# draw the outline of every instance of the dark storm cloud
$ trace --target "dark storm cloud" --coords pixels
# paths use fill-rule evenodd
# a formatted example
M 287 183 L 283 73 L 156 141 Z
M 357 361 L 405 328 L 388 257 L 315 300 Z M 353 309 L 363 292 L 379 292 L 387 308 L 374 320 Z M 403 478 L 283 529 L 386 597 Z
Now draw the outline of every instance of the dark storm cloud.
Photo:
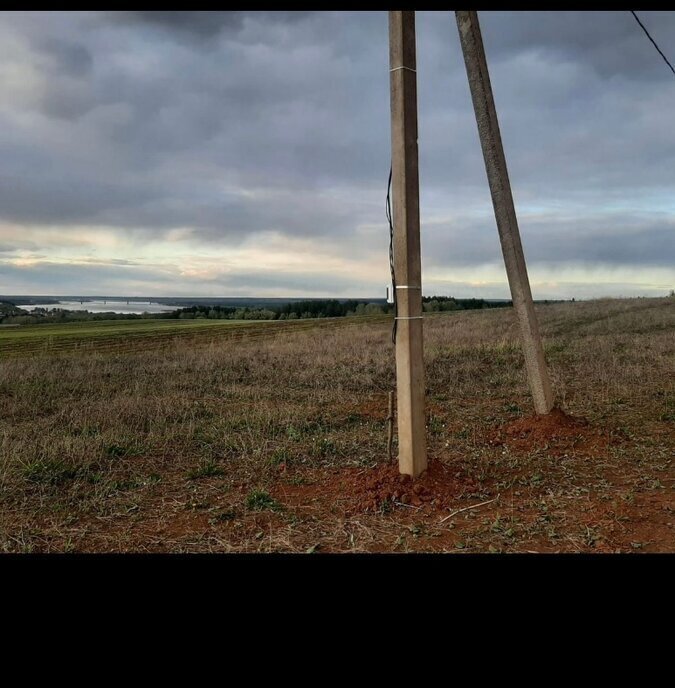
M 646 221 L 641 217 L 623 213 L 601 218 L 585 217 L 561 220 L 553 216 L 542 218 L 522 217 L 519 223 L 527 261 L 531 264 L 567 263 L 597 265 L 602 264 L 637 265 L 672 268 L 675 233 L 675 220 L 668 218 Z M 483 220 L 464 218 L 440 227 L 438 232 L 431 233 L 422 231 L 422 246 L 425 263 L 430 266 L 459 266 L 501 262 L 502 258 L 494 217 L 485 216 Z
M 140 22 L 167 30 L 190 34 L 194 34 L 198 37 L 209 37 L 218 34 L 222 31 L 237 31 L 243 26 L 244 12 L 240 11 L 130 11 L 126 12 L 110 13 L 117 16 L 119 20 L 131 23 Z
M 0 19 L 10 38 L 23 42 L 24 52 L 8 47 L 0 64 L 21 60 L 26 72 L 0 72 L 0 220 L 33 224 L 110 225 L 148 240 L 162 238 L 172 229 L 190 227 L 193 244 L 235 244 L 263 232 L 335 241 L 346 251 L 380 250 L 386 262 L 387 239 L 382 207 L 389 164 L 389 104 L 387 20 L 385 12 L 137 12 L 5 14 Z M 675 262 L 670 221 L 653 218 L 652 210 L 668 211 L 675 157 L 675 129 L 671 126 L 675 92 L 672 75 L 627 11 L 615 12 L 480 12 L 481 20 L 517 210 L 533 218 L 540 207 L 548 220 L 521 222 L 528 259 L 544 262 L 556 259 L 621 264 L 664 265 Z M 453 12 L 417 13 L 420 171 L 425 261 L 468 265 L 500 259 L 487 185 Z M 675 31 L 675 12 L 642 12 L 643 20 L 666 50 Z M 382 233 L 365 239 L 357 230 L 362 225 L 382 226 Z M 574 221 L 556 219 L 556 208 L 576 213 Z M 620 199 L 628 209 L 622 220 L 612 209 Z M 442 221 L 449 213 L 462 218 L 460 225 Z
M 2 217 L 9 220 L 34 224 L 95 223 L 104 217 L 106 213 L 113 215 L 118 212 L 128 217 L 128 210 L 131 206 L 138 211 L 142 210 L 143 204 L 153 198 L 148 191 L 123 182 L 116 183 L 112 180 L 89 179 L 86 175 L 78 175 L 72 170 L 65 170 L 61 173 L 50 165 L 38 171 L 30 178 L 16 175 L 0 174 L 0 205 Z
M 108 13 L 111 19 L 132 24 L 137 22 L 194 38 L 196 40 L 213 37 L 223 33 L 228 34 L 235 34 L 242 29 L 247 17 L 253 17 L 257 20 L 271 21 L 275 23 L 293 23 L 301 20 L 311 13 L 306 11 L 187 11 L 121 11 Z
M 604 79 L 615 77 L 648 78 L 663 81 L 663 67 L 644 35 L 628 11 L 585 11 L 549 12 L 497 12 L 485 13 L 484 30 L 484 39 L 489 48 L 489 58 L 511 57 L 525 51 L 538 51 L 554 60 L 577 62 L 583 67 L 594 71 Z M 640 12 L 653 35 L 667 44 L 672 35 L 673 19 L 671 12 Z
M 252 292 L 258 289 L 278 289 L 282 293 L 287 293 L 293 291 L 302 291 L 329 294 L 338 292 L 342 293 L 354 288 L 355 284 L 354 280 L 342 278 L 341 277 L 313 271 L 309 269 L 304 275 L 280 274 L 276 273 L 272 275 L 263 271 L 251 272 L 236 272 L 211 281 L 219 285 L 231 288 L 240 289 L 242 293 L 247 291 Z M 368 295 L 367 290 L 360 293 Z
M 287 53 L 275 47 L 306 13 L 253 13 L 248 22 L 269 44 L 254 48 L 251 54 L 225 41 L 220 61 L 143 34 L 144 18 L 122 31 L 125 42 L 138 46 L 139 57 L 117 51 L 121 22 L 88 24 L 93 35 L 101 34 L 101 46 L 91 45 L 95 55 L 94 68 L 44 81 L 38 103 L 52 130 L 41 142 L 10 121 L 0 144 L 5 162 L 5 183 L 0 191 L 0 214 L 15 221 L 88 223 L 113 222 L 123 227 L 146 226 L 148 233 L 188 224 L 203 230 L 205 238 L 235 239 L 272 228 L 305 236 L 332 231 L 345 231 L 348 206 L 322 199 L 321 193 L 332 183 L 365 183 L 386 166 L 388 132 L 377 126 L 376 133 L 357 127 L 356 98 L 344 79 L 352 64 L 334 60 L 334 50 L 308 35 Z M 221 187 L 273 189 L 286 197 L 268 201 L 258 197 L 248 202 Z M 23 30 L 43 49 L 46 42 L 41 33 L 50 29 L 37 19 Z M 372 141 L 377 140 L 380 162 L 374 167 Z M 308 189 L 316 191 L 311 202 L 303 199 Z M 239 25 L 232 19 L 219 22 L 221 26 Z M 75 27 L 66 25 L 60 31 L 76 33 Z M 173 18 L 156 18 L 172 24 Z
M 507 159 L 514 187 L 539 196 L 557 194 L 565 196 L 587 190 L 590 184 L 605 194 L 619 188 L 636 189 L 642 186 L 667 185 L 675 150 L 675 138 L 670 127 L 668 111 L 674 104 L 673 76 L 628 12 L 512 12 L 481 12 L 480 17 Z M 430 46 L 425 49 L 420 38 L 419 64 L 420 134 L 420 167 L 435 182 L 445 178 L 449 183 L 476 186 L 484 183 L 484 172 L 464 67 L 453 18 L 446 12 L 435 20 L 423 15 L 418 23 L 418 37 L 424 29 Z M 645 21 L 655 25 L 666 41 L 675 34 L 675 12 L 645 13 Z
M 91 52 L 81 43 L 61 40 L 55 37 L 47 36 L 42 40 L 36 42 L 36 47 L 43 51 L 46 56 L 50 57 L 52 62 L 51 67 L 53 72 L 63 76 L 83 77 L 91 71 L 93 60 Z

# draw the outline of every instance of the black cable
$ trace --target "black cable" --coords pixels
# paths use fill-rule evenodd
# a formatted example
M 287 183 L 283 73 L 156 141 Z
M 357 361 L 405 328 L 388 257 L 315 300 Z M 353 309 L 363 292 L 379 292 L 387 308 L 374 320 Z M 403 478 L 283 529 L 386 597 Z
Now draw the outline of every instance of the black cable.
M 386 203 L 385 211 L 389 226 L 389 233 L 390 237 L 389 248 L 389 256 L 391 277 L 394 306 L 394 319 L 392 329 L 392 343 L 396 344 L 397 322 L 398 313 L 394 259 L 394 251 L 393 247 L 394 237 L 394 230 L 391 209 L 391 203 L 390 198 L 391 194 L 392 172 L 392 165 L 390 167 L 387 190 Z
M 634 11 L 631 11 L 631 13 L 635 19 L 654 46 L 658 52 L 674 74 L 675 74 L 675 69 L 666 57 L 657 44 L 651 36 Z

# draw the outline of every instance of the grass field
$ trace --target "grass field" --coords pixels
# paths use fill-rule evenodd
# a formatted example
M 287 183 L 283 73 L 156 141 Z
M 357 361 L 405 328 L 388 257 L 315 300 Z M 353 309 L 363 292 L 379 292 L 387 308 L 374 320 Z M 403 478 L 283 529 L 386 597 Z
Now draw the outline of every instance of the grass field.
M 558 404 L 566 413 L 560 424 L 545 425 L 533 418 L 513 310 L 453 312 L 426 317 L 427 428 L 431 468 L 428 476 L 414 485 L 400 480 L 386 456 L 387 396 L 395 383 L 390 323 L 386 317 L 284 322 L 140 321 L 0 329 L 0 551 L 345 552 L 372 551 L 530 552 L 614 552 L 675 551 L 675 298 L 578 302 L 537 307 Z
M 50 324 L 15 327 L 0 327 L 0 357 L 21 356 L 32 354 L 51 354 L 69 351 L 131 351 L 162 347 L 180 340 L 194 341 L 203 344 L 223 338 L 263 338 L 276 335 L 292 327 L 293 332 L 318 326 L 313 319 L 300 321 L 247 321 L 198 319 L 192 320 L 149 320 L 75 322 L 62 324 Z M 341 326 L 355 324 L 354 318 L 327 318 L 319 321 L 322 327 Z M 374 320 L 384 320 L 385 316 Z

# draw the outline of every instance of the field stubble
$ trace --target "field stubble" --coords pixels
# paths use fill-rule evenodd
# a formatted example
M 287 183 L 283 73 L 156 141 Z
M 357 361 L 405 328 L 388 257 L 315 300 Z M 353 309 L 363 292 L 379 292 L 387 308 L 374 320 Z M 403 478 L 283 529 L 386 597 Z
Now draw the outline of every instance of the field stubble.
M 386 459 L 387 394 L 395 385 L 390 323 L 382 319 L 335 323 L 289 323 L 276 330 L 229 331 L 228 336 L 211 337 L 212 329 L 121 352 L 94 345 L 36 355 L 27 349 L 0 360 L 0 551 L 222 551 L 226 552 L 489 551 L 675 551 L 674 483 L 675 413 L 675 299 L 604 300 L 537 307 L 558 404 L 567 412 L 545 429 L 532 417 L 517 329 L 512 309 L 439 314 L 426 318 L 427 428 L 432 470 L 416 485 L 400 479 Z

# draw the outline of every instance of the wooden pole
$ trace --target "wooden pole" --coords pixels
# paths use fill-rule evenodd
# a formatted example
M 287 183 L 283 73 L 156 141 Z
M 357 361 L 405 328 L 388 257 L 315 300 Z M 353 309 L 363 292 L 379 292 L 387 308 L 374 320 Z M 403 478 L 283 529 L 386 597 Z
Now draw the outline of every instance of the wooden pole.
M 490 189 L 505 264 L 514 307 L 520 324 L 526 369 L 536 413 L 547 414 L 553 408 L 553 396 L 536 317 L 510 184 L 478 18 L 477 11 L 456 11 L 456 18 Z
M 388 405 L 387 428 L 387 451 L 388 461 L 392 462 L 393 435 L 394 423 L 394 392 L 390 390 L 388 397 Z
M 417 478 L 427 467 L 424 400 L 425 394 L 423 347 L 418 168 L 415 15 L 414 11 L 389 11 L 389 18 L 392 172 L 394 243 L 394 264 L 396 283 L 397 322 L 396 347 L 397 403 L 400 472 Z

